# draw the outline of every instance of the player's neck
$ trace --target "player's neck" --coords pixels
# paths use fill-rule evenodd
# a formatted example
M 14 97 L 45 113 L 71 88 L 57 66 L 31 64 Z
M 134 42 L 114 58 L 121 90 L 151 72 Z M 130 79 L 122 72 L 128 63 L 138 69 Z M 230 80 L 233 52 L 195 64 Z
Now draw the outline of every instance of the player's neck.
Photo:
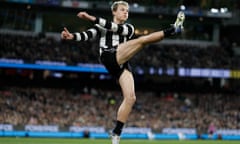
M 117 24 L 122 24 L 126 22 L 124 21 L 122 21 L 118 19 L 114 18 L 113 17 L 113 22 Z

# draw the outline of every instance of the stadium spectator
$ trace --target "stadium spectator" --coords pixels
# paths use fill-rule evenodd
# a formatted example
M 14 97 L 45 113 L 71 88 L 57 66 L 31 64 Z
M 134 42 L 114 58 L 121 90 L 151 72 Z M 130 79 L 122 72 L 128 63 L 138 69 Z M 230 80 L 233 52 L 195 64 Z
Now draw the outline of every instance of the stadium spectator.
M 25 63 L 34 63 L 38 60 L 42 60 L 59 62 L 63 62 L 69 65 L 76 65 L 79 63 L 98 63 L 97 59 L 98 55 L 95 48 L 97 44 L 96 42 L 71 43 L 57 40 L 57 39 L 51 36 L 40 38 L 36 35 L 27 35 L 21 34 L 17 35 L 0 33 L 0 43 L 2 47 L 0 51 L 0 57 L 10 59 L 21 59 L 25 61 Z M 239 66 L 239 57 L 231 52 L 231 54 L 225 47 L 225 45 L 200 47 L 202 45 L 187 45 L 189 44 L 179 45 L 175 44 L 171 45 L 163 45 L 149 45 L 148 50 L 144 49 L 139 53 L 132 59 L 130 61 L 133 66 L 133 68 L 138 67 L 144 68 L 155 67 L 176 67 L 174 68 L 183 67 L 187 67 L 212 68 L 216 68 L 237 69 Z
M 61 127 L 74 126 L 104 126 L 109 130 L 112 126 L 112 121 L 108 121 L 109 117 L 113 117 L 115 115 L 114 111 L 119 104 L 120 92 L 116 91 L 109 91 L 97 89 L 95 94 L 88 93 L 91 95 L 91 99 L 85 99 L 86 94 L 79 90 L 64 89 L 56 88 L 33 88 L 29 87 L 25 88 L 21 87 L 4 87 L 4 90 L 0 90 L 0 109 L 1 113 L 0 118 L 0 123 L 7 123 L 19 126 L 30 124 L 43 125 L 48 125 L 55 124 Z M 215 126 L 219 129 L 239 129 L 239 96 L 234 94 L 217 94 L 211 93 L 207 94 L 193 93 L 180 93 L 192 101 L 192 107 L 187 111 L 183 111 L 180 107 L 185 107 L 186 103 L 178 98 L 173 97 L 173 100 L 169 101 L 166 93 L 142 92 L 138 92 L 139 99 L 133 109 L 133 113 L 129 118 L 129 120 L 126 126 L 144 127 L 150 127 L 155 132 L 161 132 L 162 129 L 167 127 L 184 128 L 196 128 L 199 134 L 207 133 L 210 122 L 214 121 Z M 108 101 L 107 95 L 115 95 L 116 100 L 116 104 L 112 105 L 107 105 Z M 212 105 L 212 98 L 218 100 L 217 105 Z M 34 98 L 32 98 L 32 94 L 35 94 Z M 141 119 L 140 121 L 136 121 L 135 119 Z M 97 111 L 101 108 L 101 112 Z

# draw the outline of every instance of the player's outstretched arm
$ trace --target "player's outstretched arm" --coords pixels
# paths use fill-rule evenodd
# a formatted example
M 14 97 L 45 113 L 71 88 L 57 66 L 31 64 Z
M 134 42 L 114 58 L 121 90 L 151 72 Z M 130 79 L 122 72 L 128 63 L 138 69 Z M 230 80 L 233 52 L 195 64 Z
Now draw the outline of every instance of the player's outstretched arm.
M 96 21 L 96 17 L 88 14 L 87 12 L 79 12 L 77 15 L 79 18 L 90 21 L 95 22 Z
M 100 25 L 101 26 L 107 29 L 108 30 L 115 32 L 116 32 L 121 35 L 128 35 L 130 37 L 133 35 L 134 31 L 134 27 L 130 24 L 122 25 L 111 22 L 106 20 L 107 19 L 101 18 L 100 18 L 90 15 L 86 12 L 79 12 L 77 15 L 79 18 L 93 22 Z
M 74 39 L 74 35 L 68 31 L 68 30 L 65 26 L 64 29 L 61 33 L 61 38 L 64 40 L 73 40 Z
M 120 35 L 129 37 L 129 38 L 133 36 L 134 32 L 134 26 L 131 24 L 127 23 L 121 24 L 117 24 L 113 22 L 112 22 L 100 17 L 98 19 L 98 16 L 94 22 L 95 22 L 95 23 L 100 25 L 102 27 L 110 31 L 118 33 Z

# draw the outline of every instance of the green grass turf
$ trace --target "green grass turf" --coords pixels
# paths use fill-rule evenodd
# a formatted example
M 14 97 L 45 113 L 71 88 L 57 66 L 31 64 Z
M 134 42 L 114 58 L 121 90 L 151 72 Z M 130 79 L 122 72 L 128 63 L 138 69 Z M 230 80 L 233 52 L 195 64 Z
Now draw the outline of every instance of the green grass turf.
M 111 144 L 111 143 L 110 139 L 71 139 L 57 138 L 59 139 L 53 138 L 1 138 L 0 136 L 0 144 Z M 239 144 L 240 142 L 240 141 L 236 141 L 214 140 L 210 141 L 204 140 L 183 140 L 179 141 L 167 140 L 128 140 L 125 139 L 121 140 L 120 144 Z

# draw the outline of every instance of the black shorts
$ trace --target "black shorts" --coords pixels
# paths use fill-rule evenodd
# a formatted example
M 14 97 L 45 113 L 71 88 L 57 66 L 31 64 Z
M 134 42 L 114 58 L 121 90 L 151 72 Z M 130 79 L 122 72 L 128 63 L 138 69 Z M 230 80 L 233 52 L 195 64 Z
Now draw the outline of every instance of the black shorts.
M 131 67 L 128 61 L 125 63 L 121 65 L 118 64 L 116 58 L 116 49 L 112 48 L 112 49 L 103 50 L 100 56 L 100 60 L 101 62 L 106 68 L 111 75 L 118 79 L 119 79 L 121 75 L 124 70 L 125 69 L 130 70 L 128 71 L 132 71 L 131 68 Z

